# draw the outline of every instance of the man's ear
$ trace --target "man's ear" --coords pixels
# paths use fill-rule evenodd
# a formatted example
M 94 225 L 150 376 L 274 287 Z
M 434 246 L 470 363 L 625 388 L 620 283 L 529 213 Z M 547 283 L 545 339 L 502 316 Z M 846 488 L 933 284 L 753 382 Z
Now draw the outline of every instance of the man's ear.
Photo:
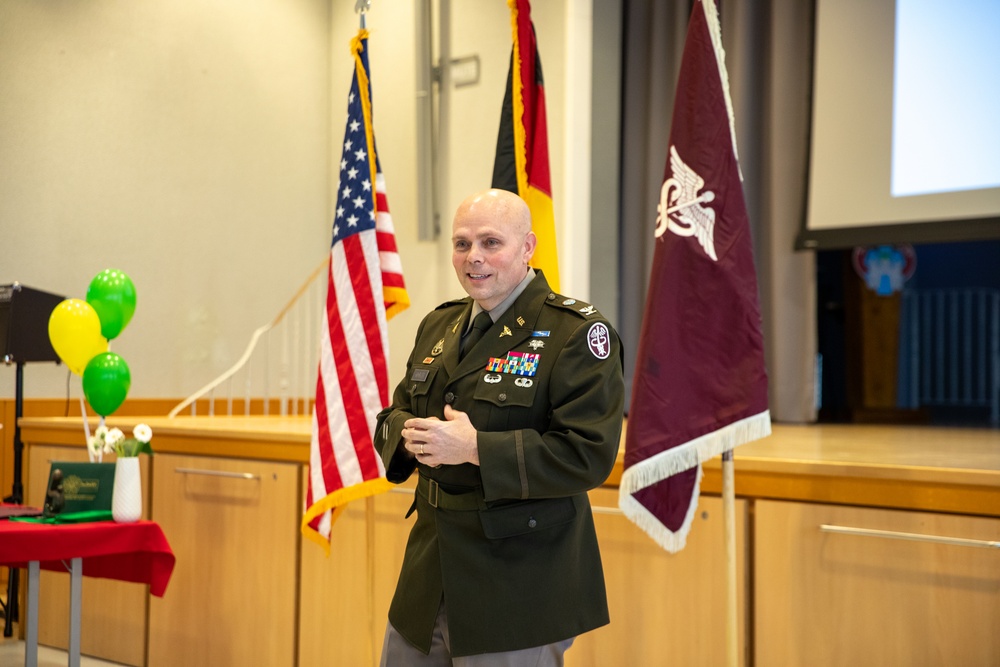
M 531 257 L 532 257 L 537 245 L 537 238 L 533 231 L 531 231 L 526 235 L 524 244 L 525 252 L 525 262 L 530 261 Z

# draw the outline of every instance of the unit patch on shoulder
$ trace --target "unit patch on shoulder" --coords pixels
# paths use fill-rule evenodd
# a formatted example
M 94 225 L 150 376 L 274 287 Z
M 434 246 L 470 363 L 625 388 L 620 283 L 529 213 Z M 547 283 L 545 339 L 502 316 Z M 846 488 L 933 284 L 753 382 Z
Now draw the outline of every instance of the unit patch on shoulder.
M 597 358 L 602 360 L 608 358 L 610 354 L 610 334 L 607 325 L 601 322 L 596 322 L 589 328 L 587 336 L 588 346 L 593 355 Z

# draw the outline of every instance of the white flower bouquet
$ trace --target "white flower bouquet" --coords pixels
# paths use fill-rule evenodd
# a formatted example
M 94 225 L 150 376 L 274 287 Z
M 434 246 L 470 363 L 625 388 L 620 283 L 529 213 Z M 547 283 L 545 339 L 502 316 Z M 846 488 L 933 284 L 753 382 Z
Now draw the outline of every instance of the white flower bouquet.
M 89 438 L 88 445 L 92 459 L 101 462 L 105 453 L 113 453 L 120 457 L 134 457 L 143 453 L 152 454 L 151 442 L 152 430 L 149 426 L 143 423 L 137 424 L 133 430 L 133 437 L 127 438 L 119 428 L 113 428 L 109 429 L 102 423 L 95 431 L 93 436 Z

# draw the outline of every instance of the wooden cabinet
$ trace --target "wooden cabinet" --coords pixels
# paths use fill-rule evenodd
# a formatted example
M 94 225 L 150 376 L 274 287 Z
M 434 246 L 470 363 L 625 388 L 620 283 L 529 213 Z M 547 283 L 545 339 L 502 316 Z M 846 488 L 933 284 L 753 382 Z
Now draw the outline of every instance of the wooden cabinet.
M 144 664 L 146 636 L 146 603 L 149 587 L 121 581 L 84 577 L 82 583 L 81 626 L 81 653 L 128 665 L 140 666 Z M 70 578 L 68 573 L 41 571 L 39 588 L 39 644 L 66 649 L 69 641 L 69 600 Z M 39 445 L 28 448 L 26 484 L 28 505 L 43 507 L 51 462 L 56 461 L 86 462 L 89 456 L 83 444 L 73 447 Z M 149 517 L 149 456 L 140 456 L 144 501 L 144 519 Z
M 1000 550 L 828 532 L 820 527 L 832 526 L 1000 542 L 1000 519 L 802 503 L 759 500 L 755 510 L 755 665 L 771 667 L 874 665 L 960 665 L 964 667 L 992 666 L 1000 663 Z
M 724 537 L 720 498 L 703 496 L 686 548 L 678 554 L 668 554 L 617 510 L 617 489 L 597 489 L 591 493 L 609 597 L 611 624 L 578 638 L 566 655 L 566 667 L 603 667 L 610 665 L 724 664 L 723 626 L 725 603 Z M 300 667 L 317 667 L 330 664 L 378 665 L 389 604 L 392 598 L 412 521 L 403 518 L 414 497 L 406 487 L 350 504 L 332 528 L 330 558 L 316 545 L 303 541 L 301 586 Z M 746 653 L 746 548 L 747 502 L 742 500 L 736 502 L 741 655 Z
M 736 462 L 739 632 L 741 663 L 760 667 L 886 665 L 1000 665 L 1000 551 L 821 532 L 821 524 L 928 534 L 1000 542 L 1000 430 L 774 426 L 773 437 L 741 447 Z M 145 586 L 84 578 L 83 652 L 126 664 L 173 665 L 376 666 L 388 611 L 412 521 L 403 518 L 413 496 L 404 488 L 349 504 L 333 527 L 330 558 L 299 533 L 311 428 L 306 416 L 292 424 L 289 419 L 150 418 L 157 454 L 142 463 L 149 466 L 150 517 L 160 523 L 176 555 L 175 569 L 164 598 L 149 598 Z M 609 596 L 611 624 L 579 638 L 565 656 L 568 667 L 724 664 L 725 643 L 725 578 L 719 466 L 716 460 L 706 463 L 698 512 L 685 550 L 669 555 L 616 510 L 618 489 L 608 486 L 591 492 Z M 87 457 L 85 448 L 60 446 L 79 439 L 79 419 L 23 420 L 24 441 L 29 442 L 28 501 L 40 505 L 50 460 Z M 68 575 L 43 573 L 40 631 L 43 643 L 66 646 Z
M 373 619 L 371 600 L 371 577 L 370 540 L 367 519 L 372 499 L 361 499 L 348 504 L 332 527 L 329 557 L 321 546 L 308 539 L 301 538 L 300 616 L 299 633 L 299 667 L 334 665 L 373 665 L 371 638 Z
M 150 598 L 148 666 L 152 667 L 186 665 L 241 666 L 248 665 L 289 666 L 295 665 L 300 498 L 300 465 L 247 460 L 156 454 L 153 469 L 152 518 L 160 524 L 176 556 L 175 568 L 164 598 Z
M 725 620 L 726 598 L 724 530 L 721 498 L 703 495 L 685 548 L 676 554 L 668 553 L 618 511 L 618 489 L 601 488 L 591 492 L 609 599 L 610 624 L 578 638 L 566 655 L 566 667 L 605 667 L 611 665 L 725 665 Z M 737 556 L 740 664 L 745 664 L 747 615 L 746 541 L 747 501 L 737 500 L 736 505 Z
M 301 609 L 299 640 L 299 667 L 325 667 L 329 665 L 378 665 L 389 606 L 401 566 L 407 538 L 414 519 L 403 519 L 413 500 L 412 481 L 387 493 L 349 503 L 332 528 L 329 558 L 325 556 L 322 547 L 303 539 L 300 589 Z

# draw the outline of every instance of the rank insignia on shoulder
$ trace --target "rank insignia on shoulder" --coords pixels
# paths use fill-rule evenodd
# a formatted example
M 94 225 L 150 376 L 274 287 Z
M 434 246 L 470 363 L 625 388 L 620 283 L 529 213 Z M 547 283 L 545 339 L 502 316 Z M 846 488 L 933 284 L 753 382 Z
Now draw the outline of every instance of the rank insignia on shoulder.
M 436 356 L 441 354 L 443 350 L 444 339 L 442 338 L 434 346 L 431 351 L 431 355 Z
M 550 335 L 550 331 L 546 330 L 537 330 L 532 332 L 532 337 L 549 337 Z
M 593 315 L 596 311 L 596 307 L 592 305 L 589 305 L 585 307 L 580 309 L 579 308 L 579 312 L 585 315 Z

